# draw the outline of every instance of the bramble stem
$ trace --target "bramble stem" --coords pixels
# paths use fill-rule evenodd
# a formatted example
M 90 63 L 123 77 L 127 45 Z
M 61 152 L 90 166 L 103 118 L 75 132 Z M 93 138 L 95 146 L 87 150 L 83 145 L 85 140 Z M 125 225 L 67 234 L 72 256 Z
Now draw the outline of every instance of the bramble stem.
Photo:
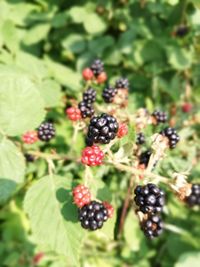
M 70 158 L 65 155 L 51 154 L 45 153 L 38 151 L 28 151 L 28 154 L 30 154 L 38 158 L 42 158 L 46 160 L 50 159 L 53 160 L 72 160 L 72 158 Z
M 131 179 L 130 179 L 128 188 L 124 202 L 122 211 L 120 219 L 119 229 L 118 236 L 120 236 L 123 230 L 123 228 L 127 212 L 127 208 L 128 209 L 131 198 L 131 192 L 134 185 L 135 176 L 133 175 L 132 174 Z
M 154 182 L 159 181 L 157 182 L 162 182 L 166 184 L 170 183 L 169 182 L 169 178 L 156 174 L 155 174 L 151 172 L 149 172 L 145 170 L 141 170 L 134 167 L 133 167 L 119 163 L 109 162 L 108 163 L 112 164 L 119 170 L 129 172 L 133 174 L 134 175 L 143 175 L 147 177 L 150 177 L 154 179 Z

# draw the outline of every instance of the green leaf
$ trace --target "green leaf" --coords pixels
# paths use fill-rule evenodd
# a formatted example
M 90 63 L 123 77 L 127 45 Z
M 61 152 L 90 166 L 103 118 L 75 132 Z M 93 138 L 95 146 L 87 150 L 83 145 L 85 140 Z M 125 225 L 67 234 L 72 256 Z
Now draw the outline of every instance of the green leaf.
M 108 35 L 107 36 L 103 36 L 96 38 L 95 39 L 90 41 L 89 44 L 89 50 L 94 51 L 95 51 L 96 54 L 101 55 L 108 47 L 112 47 L 113 46 L 115 42 L 113 37 Z
M 90 34 L 97 34 L 102 33 L 106 30 L 107 26 L 105 22 L 103 21 L 101 17 L 100 17 L 96 14 L 89 14 L 85 17 L 84 22 L 84 27 L 86 31 Z
M 15 61 L 16 65 L 28 73 L 32 76 L 35 76 L 32 78 L 40 80 L 48 76 L 48 71 L 46 67 L 44 62 L 38 58 L 28 53 L 26 53 L 21 51 L 17 53 Z M 27 62 L 26 63 L 26 64 L 23 63 Z
M 85 50 L 86 46 L 86 41 L 84 37 L 79 34 L 70 34 L 72 35 L 68 35 L 62 42 L 62 45 L 64 48 L 69 50 L 73 53 L 79 53 Z
M 24 203 L 24 207 L 29 216 L 33 233 L 33 237 L 36 242 L 42 245 L 48 245 L 51 250 L 68 257 L 70 264 L 74 266 L 78 266 L 82 237 L 83 239 L 83 231 L 77 220 L 77 209 L 73 203 L 71 195 L 71 179 L 59 176 L 45 176 L 31 186 L 26 195 Z
M 11 20 L 7 20 L 3 23 L 2 28 L 2 35 L 4 44 L 12 51 L 16 52 L 18 48 L 18 36 L 17 31 L 14 24 Z
M 177 47 L 172 46 L 167 48 L 168 58 L 169 62 L 174 68 L 178 70 L 182 70 L 186 69 L 190 67 L 192 63 L 192 60 L 193 56 L 191 51 L 178 47 Z
M 103 181 L 99 179 L 94 177 L 94 178 L 89 180 L 89 187 L 91 191 L 93 197 L 103 201 L 107 201 L 110 202 L 112 198 L 111 193 L 110 195 L 110 191 L 106 185 Z
M 46 79 L 48 80 L 45 80 L 41 83 L 39 92 L 40 92 L 41 95 L 45 102 L 45 107 L 53 107 L 60 106 L 61 104 L 61 99 L 62 95 L 61 90 L 61 86 L 55 81 L 50 79 Z
M 81 75 L 75 72 L 71 69 L 70 68 L 58 63 L 54 62 L 48 58 L 45 58 L 45 60 L 47 67 L 48 67 L 52 77 L 60 83 L 65 86 L 66 86 L 75 91 L 79 91 L 81 86 Z
M 28 130 L 33 129 L 41 123 L 44 118 L 45 114 L 44 107 L 44 103 L 35 85 L 28 76 L 24 75 L 20 70 L 6 66 L 0 65 L 0 78 L 1 82 L 0 99 L 0 129 L 10 136 L 14 136 L 19 135 L 23 133 Z
M 0 202 L 3 202 L 7 200 L 14 191 L 17 185 L 18 184 L 23 182 L 25 169 L 25 164 L 23 155 L 21 153 L 14 144 L 10 141 L 4 138 L 0 142 Z
M 137 216 L 136 216 L 132 210 L 131 210 L 126 218 L 124 226 L 124 236 L 125 240 L 130 248 L 130 249 L 134 251 L 138 251 L 140 248 L 142 237 L 141 239 L 142 235 L 140 228 Z
M 98 200 L 111 202 L 112 198 L 112 197 L 111 193 L 109 189 L 103 181 L 95 177 L 94 178 L 89 180 L 89 187 L 93 197 L 98 199 Z M 99 232 L 100 232 L 99 234 L 104 236 L 104 238 L 112 240 L 113 238 L 114 240 L 114 230 L 116 219 L 116 213 L 114 213 L 114 217 L 105 222 L 104 226 L 103 227 Z
M 45 39 L 50 29 L 50 24 L 48 24 L 42 23 L 44 24 L 39 24 L 33 27 L 27 31 L 23 39 L 24 43 L 27 45 L 31 45 L 39 42 Z
M 175 267 L 199 267 L 200 257 L 200 252 L 187 252 L 189 253 L 184 253 L 178 260 L 175 265 Z
M 80 23 L 84 22 L 85 18 L 89 15 L 88 14 L 87 10 L 83 7 L 73 7 L 69 10 L 69 14 L 72 19 L 74 23 Z

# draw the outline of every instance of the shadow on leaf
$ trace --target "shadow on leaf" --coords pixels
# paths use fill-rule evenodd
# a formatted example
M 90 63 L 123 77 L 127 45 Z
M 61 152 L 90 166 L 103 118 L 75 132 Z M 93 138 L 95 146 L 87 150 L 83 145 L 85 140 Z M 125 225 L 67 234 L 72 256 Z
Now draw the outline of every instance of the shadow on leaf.
M 77 207 L 73 204 L 73 200 L 71 194 L 71 190 L 67 190 L 63 188 L 61 188 L 57 190 L 56 197 L 59 202 L 63 204 L 61 209 L 61 213 L 63 217 L 66 221 L 70 221 L 74 223 L 74 222 L 78 222 L 78 216 Z

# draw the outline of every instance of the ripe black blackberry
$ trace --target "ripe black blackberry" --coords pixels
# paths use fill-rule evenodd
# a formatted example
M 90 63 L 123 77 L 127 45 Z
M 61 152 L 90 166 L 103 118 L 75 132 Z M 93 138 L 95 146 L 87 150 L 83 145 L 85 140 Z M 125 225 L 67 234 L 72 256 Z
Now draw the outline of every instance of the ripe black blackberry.
M 83 101 L 89 104 L 91 104 L 95 102 L 96 98 L 96 92 L 93 88 L 89 87 L 83 94 Z
M 146 184 L 148 185 L 142 186 L 138 185 L 134 190 L 135 196 L 134 200 L 140 211 L 144 213 L 149 213 L 153 214 L 161 212 L 165 203 L 165 195 L 163 190 L 162 190 L 154 184 L 150 183 Z
M 49 141 L 54 137 L 56 132 L 54 126 L 51 122 L 44 122 L 39 126 L 38 131 L 38 138 L 42 141 L 48 142 Z
M 166 128 L 159 133 L 167 137 L 169 141 L 169 146 L 171 149 L 175 148 L 177 143 L 178 143 L 180 139 L 179 135 L 178 135 L 176 130 L 173 128 L 168 127 Z
M 95 59 L 90 68 L 93 72 L 94 75 L 97 76 L 104 71 L 104 63 L 99 59 Z
M 122 77 L 120 78 L 116 81 L 115 86 L 117 89 L 129 89 L 129 82 L 127 78 L 124 78 Z
M 137 145 L 141 145 L 145 143 L 145 137 L 143 133 L 141 132 L 137 134 L 136 139 L 136 143 Z
M 186 34 L 190 31 L 189 30 L 188 26 L 184 25 L 179 25 L 175 32 L 175 35 L 182 38 L 183 37 L 186 35 L 188 35 Z
M 81 222 L 81 226 L 86 229 L 94 231 L 95 230 L 102 228 L 104 222 L 107 221 L 108 217 L 108 212 L 107 210 L 102 203 L 95 201 L 91 201 L 90 203 L 85 205 L 81 208 L 79 210 L 79 221 Z
M 117 89 L 109 85 L 109 86 L 104 89 L 102 95 L 103 98 L 106 103 L 110 103 L 114 101 L 113 100 L 118 91 Z
M 192 206 L 196 206 L 196 205 L 200 206 L 200 184 L 192 184 L 191 193 L 185 200 L 188 205 L 192 207 Z
M 93 116 L 95 111 L 94 110 L 93 105 L 90 103 L 84 102 L 86 101 L 82 101 L 78 104 L 79 110 L 80 108 L 82 118 L 91 117 Z
M 152 115 L 156 120 L 157 123 L 165 123 L 167 121 L 168 117 L 166 112 L 155 110 L 152 114 Z
M 149 160 L 152 153 L 150 150 L 147 150 L 145 151 L 144 152 L 140 154 L 139 159 L 139 164 L 144 164 L 146 168 L 148 166 Z
M 141 229 L 142 229 L 144 233 L 147 238 L 152 239 L 160 235 L 163 231 L 164 225 L 162 220 L 160 216 L 156 215 L 149 215 L 147 219 L 142 221 L 141 224 Z
M 26 160 L 26 162 L 34 162 L 35 161 L 35 157 L 33 155 L 26 153 L 25 152 L 24 156 Z
M 116 119 L 112 116 L 104 113 L 99 116 L 94 116 L 90 121 L 86 141 L 87 145 L 91 145 L 90 146 L 94 143 L 108 144 L 110 141 L 116 137 L 118 129 L 118 123 Z

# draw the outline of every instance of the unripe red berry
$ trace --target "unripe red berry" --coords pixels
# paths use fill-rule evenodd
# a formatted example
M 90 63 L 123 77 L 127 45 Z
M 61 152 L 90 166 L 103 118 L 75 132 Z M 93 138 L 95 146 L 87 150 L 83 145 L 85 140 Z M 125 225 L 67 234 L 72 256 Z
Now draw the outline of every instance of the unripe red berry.
M 104 200 L 103 204 L 106 209 L 107 209 L 108 213 L 108 217 L 111 218 L 113 217 L 114 212 L 114 208 L 109 202 L 105 201 Z
M 102 150 L 98 146 L 94 145 L 93 146 L 84 148 L 84 150 L 82 152 L 82 156 L 81 160 L 83 164 L 90 166 L 94 166 L 101 165 L 104 157 L 104 154 Z
M 101 72 L 98 76 L 97 79 L 97 83 L 102 84 L 100 83 L 104 83 L 107 79 L 107 74 L 105 72 Z
M 127 124 L 123 123 L 122 122 L 119 126 L 118 133 L 117 134 L 118 138 L 122 138 L 123 136 L 127 135 L 128 131 L 128 127 Z
M 87 187 L 83 185 L 80 185 L 76 186 L 73 190 L 73 198 L 74 202 L 77 206 L 77 207 L 81 208 L 85 205 L 89 203 L 91 200 L 91 194 L 88 188 L 89 187 Z
M 86 80 L 91 80 L 92 79 L 94 75 L 92 70 L 90 68 L 86 68 L 82 71 L 82 75 L 84 79 L 84 80 L 88 81 Z
M 39 252 L 33 257 L 33 261 L 34 265 L 35 265 L 39 264 L 43 257 L 44 257 L 44 253 L 43 252 Z
M 182 111 L 186 113 L 189 113 L 192 109 L 192 104 L 187 102 L 183 104 L 182 107 Z
M 82 118 L 81 116 L 81 112 L 78 108 L 72 107 L 66 109 L 66 113 L 69 119 L 73 121 L 77 121 L 81 119 Z
M 33 130 L 34 131 L 29 131 L 24 134 L 23 133 L 22 140 L 23 142 L 27 144 L 32 144 L 38 141 L 38 136 L 37 131 Z

